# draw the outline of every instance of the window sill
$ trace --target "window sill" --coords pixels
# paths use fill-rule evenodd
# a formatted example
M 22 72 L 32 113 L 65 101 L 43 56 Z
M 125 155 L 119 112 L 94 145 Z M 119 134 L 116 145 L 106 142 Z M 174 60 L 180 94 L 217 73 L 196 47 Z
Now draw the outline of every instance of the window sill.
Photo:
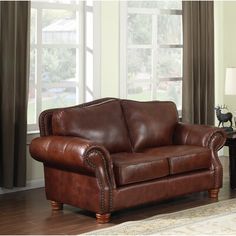
M 39 131 L 28 131 L 27 134 L 27 143 L 25 144 L 29 145 L 33 139 L 40 136 L 40 135 Z
M 35 130 L 37 131 L 27 131 L 27 135 L 30 135 L 39 134 L 39 130 Z

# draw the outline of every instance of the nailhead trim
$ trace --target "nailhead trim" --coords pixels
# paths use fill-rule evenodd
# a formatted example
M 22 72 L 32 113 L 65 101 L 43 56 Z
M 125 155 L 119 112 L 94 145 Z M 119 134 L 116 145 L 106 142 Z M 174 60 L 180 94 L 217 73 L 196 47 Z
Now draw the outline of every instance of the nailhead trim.
M 50 121 L 52 120 L 47 118 L 50 116 L 52 116 L 53 112 L 60 110 L 72 109 L 77 108 L 81 108 L 89 106 L 98 104 L 100 103 L 112 101 L 118 100 L 120 99 L 114 98 L 104 98 L 89 102 L 74 106 L 62 108 L 49 109 L 42 112 L 39 117 L 39 121 L 40 135 L 43 136 L 48 136 L 52 134 L 52 130 L 49 129 L 50 125 L 48 125 L 48 121 Z
M 97 105 L 97 104 L 111 101 L 120 100 L 116 98 L 103 98 L 98 100 L 97 100 L 70 107 L 51 109 L 49 109 L 44 111 L 40 114 L 39 119 L 40 136 L 47 136 L 52 135 L 52 128 L 50 124 L 48 123 L 53 119 L 49 117 L 51 116 L 52 117 L 54 111 L 63 110 L 87 107 L 93 105 Z M 92 162 L 90 159 L 90 154 L 94 153 L 98 154 L 102 158 L 105 170 L 105 174 L 109 185 L 109 210 L 111 210 L 113 205 L 112 198 L 112 188 L 111 184 L 109 180 L 108 172 L 106 162 L 106 160 L 103 153 L 99 150 L 90 150 L 92 151 L 87 153 L 87 158 L 84 159 L 91 168 L 96 169 L 96 167 Z M 101 189 L 101 198 L 100 207 L 102 211 L 105 211 L 105 194 L 104 187 L 101 181 L 101 177 L 98 176 L 98 182 Z
M 211 136 L 209 140 L 208 139 L 207 147 L 211 148 L 210 147 L 211 144 L 217 136 L 218 135 L 222 136 L 224 139 L 224 134 L 223 136 L 222 132 L 218 131 L 216 132 L 212 135 Z M 217 151 L 223 146 L 225 141 L 224 142 L 220 142 L 216 147 L 216 151 Z
M 213 140 L 216 139 L 218 135 L 222 136 L 224 139 L 224 134 L 223 136 L 222 132 L 218 131 L 216 132 L 212 135 L 211 136 L 207 144 L 207 147 L 210 148 L 211 148 L 211 143 L 215 141 Z M 223 142 L 219 142 L 218 145 L 217 144 L 214 151 L 216 151 L 216 152 L 224 145 L 225 141 Z M 215 181 L 214 185 L 216 184 L 216 180 L 218 176 L 217 175 L 216 171 L 214 171 L 214 183 Z
M 91 158 L 95 157 L 91 154 L 99 155 L 102 159 L 105 170 L 105 174 L 109 187 L 109 211 L 111 211 L 113 203 L 112 200 L 112 189 L 108 174 L 106 159 L 105 158 L 103 152 L 97 149 L 93 149 L 86 153 L 85 160 L 88 165 L 89 166 L 94 169 L 96 170 L 96 165 L 92 162 Z M 100 208 L 102 212 L 105 212 L 105 193 L 104 186 L 100 178 L 102 177 L 98 176 L 98 182 L 101 189 L 100 202 Z M 96 175 L 98 175 L 99 172 L 96 171 Z M 94 146 L 94 148 L 99 148 L 95 146 Z
M 51 110 L 47 110 L 41 113 L 39 118 L 39 122 L 40 132 L 41 136 L 46 136 L 50 135 L 51 130 L 46 130 L 47 127 L 48 129 L 48 126 L 47 121 L 49 120 L 48 117 L 51 116 L 52 116 L 53 112 L 57 110 L 58 109 L 55 109 Z

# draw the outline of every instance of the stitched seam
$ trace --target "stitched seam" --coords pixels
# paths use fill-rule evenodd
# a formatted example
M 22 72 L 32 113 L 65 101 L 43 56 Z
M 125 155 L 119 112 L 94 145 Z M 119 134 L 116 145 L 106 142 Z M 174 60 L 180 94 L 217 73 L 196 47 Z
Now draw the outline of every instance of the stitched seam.
M 130 128 L 129 128 L 127 119 L 125 114 L 127 110 L 123 105 L 121 105 L 122 107 L 124 117 L 125 121 L 125 122 L 127 125 L 127 129 L 129 136 L 130 141 L 132 150 L 133 153 L 135 149 L 135 144 L 134 142 L 135 138 L 133 133 L 132 133 Z
M 48 120 L 51 121 L 47 118 L 54 113 L 52 112 L 63 110 L 72 109 L 81 108 L 89 106 L 94 105 L 101 103 L 105 103 L 106 102 L 119 100 L 120 99 L 112 98 L 103 98 L 101 99 L 100 99 L 86 103 L 85 103 L 78 105 L 69 107 L 61 108 L 49 109 L 42 112 L 39 117 L 39 122 L 40 132 L 41 136 L 49 136 L 50 134 L 50 132 L 48 128 L 49 126 L 47 123 Z
M 171 101 L 162 101 L 158 100 L 152 101 L 138 101 L 126 99 L 122 99 L 122 101 L 126 101 L 130 102 L 131 101 L 135 103 L 163 103 L 174 104 L 175 106 L 175 103 Z
M 224 135 L 219 131 L 216 132 L 210 137 L 208 141 L 207 145 L 210 149 L 210 145 L 217 136 L 218 134 L 224 138 Z M 222 144 L 222 142 L 218 142 L 220 143 L 216 146 L 216 150 L 211 150 L 214 151 L 214 152 L 219 150 L 221 146 L 222 147 L 224 145 L 224 141 Z M 217 174 L 214 166 L 214 185 L 216 185 Z M 216 155 L 218 156 L 217 153 Z
M 57 111 L 58 110 L 60 109 L 49 109 L 51 110 L 46 110 L 41 113 L 39 117 L 39 122 L 40 132 L 41 136 L 49 136 L 50 134 L 50 132 L 48 128 L 46 131 L 46 127 L 50 126 L 48 124 L 48 122 L 49 118 L 47 117 L 52 116 L 53 112 Z
M 175 156 L 162 157 L 162 159 L 158 160 L 159 161 L 161 161 L 166 159 L 183 157 L 187 155 L 191 155 L 191 156 L 195 154 L 197 153 L 195 153 L 189 153 L 191 154 L 186 154 Z M 129 165 L 129 166 L 131 165 L 135 165 L 145 163 L 156 163 L 157 161 L 155 160 L 149 161 L 143 160 L 142 162 L 138 163 L 134 163 Z M 199 152 L 196 154 L 204 154 L 206 151 L 210 151 L 208 150 Z M 119 164 L 119 166 L 125 166 L 128 164 L 126 163 L 123 163 Z M 144 154 L 146 153 L 141 153 Z M 118 165 L 117 163 L 116 165 Z
M 216 138 L 218 134 L 224 138 L 224 135 L 219 131 L 215 132 L 214 134 L 212 134 L 207 143 L 207 147 L 211 148 L 210 147 L 210 145 L 215 138 Z M 219 143 L 216 147 L 216 151 L 217 150 L 221 147 L 222 147 L 224 143 L 220 142 Z
M 129 141 L 131 147 L 131 151 L 134 152 L 134 144 L 132 139 L 133 137 L 131 133 L 131 130 L 129 128 L 127 119 L 125 113 L 125 108 L 122 103 L 122 102 L 121 100 L 120 104 L 122 112 L 123 118 L 127 132 Z
M 79 108 L 83 109 L 83 108 L 99 106 L 112 102 L 115 102 L 119 100 L 117 99 L 113 98 L 115 99 L 111 99 L 107 100 L 97 103 L 88 104 L 87 106 L 87 104 L 85 105 L 82 104 L 78 106 L 74 107 L 70 108 L 72 109 L 76 109 Z
M 143 163 L 147 164 L 151 163 L 149 164 L 159 163 L 161 162 L 162 164 L 163 162 L 164 161 L 170 157 L 165 157 L 167 158 L 164 158 L 160 160 L 159 159 L 157 160 L 147 161 L 145 160 L 138 163 L 132 163 L 128 164 L 130 163 L 126 164 L 128 163 L 115 164 L 118 166 L 136 166 L 140 164 L 145 164 Z
M 96 165 L 89 159 L 92 158 L 91 154 L 98 154 L 102 159 L 105 170 L 105 174 L 109 187 L 109 210 L 113 209 L 112 208 L 113 203 L 112 200 L 112 190 L 111 185 L 109 180 L 108 171 L 106 166 L 106 162 L 105 158 L 103 154 L 100 150 L 90 150 L 86 155 L 85 159 L 88 165 L 94 169 L 96 170 Z M 104 186 L 101 181 L 98 175 L 98 182 L 101 189 L 100 204 L 100 208 L 103 213 L 105 210 L 105 195 Z M 96 173 L 98 173 L 97 170 Z
M 131 130 L 128 125 L 128 120 L 127 122 L 126 116 L 125 114 L 128 109 L 124 106 L 123 107 L 122 101 L 129 101 L 127 102 L 131 101 L 135 103 L 153 104 L 164 103 L 170 104 L 174 104 L 175 108 L 176 107 L 175 103 L 171 101 L 153 101 L 143 102 L 130 100 L 125 99 L 121 100 L 121 106 L 123 111 L 123 115 L 126 122 L 125 123 L 127 124 L 127 128 L 130 139 L 130 141 L 133 153 L 135 150 L 136 149 L 140 149 L 143 147 L 139 148 L 141 147 L 136 148 L 134 142 L 135 138 L 134 135 L 131 131 Z M 176 125 L 178 122 L 178 113 L 176 108 L 175 111 L 177 115 Z M 174 131 L 172 134 L 172 137 L 170 138 L 172 141 L 173 144 L 173 137 Z M 140 144 L 139 145 L 140 147 Z
M 105 209 L 105 201 L 104 197 L 105 199 L 104 193 L 105 195 L 104 188 L 104 187 L 101 181 L 99 175 L 98 178 L 98 183 L 100 187 L 101 191 L 100 189 L 100 210 L 103 212 Z M 96 170 L 96 167 L 91 161 L 89 158 L 89 156 L 93 153 L 88 153 L 87 156 L 87 158 L 85 159 L 88 165 L 89 166 L 94 169 Z M 96 171 L 97 176 L 98 174 L 98 172 Z

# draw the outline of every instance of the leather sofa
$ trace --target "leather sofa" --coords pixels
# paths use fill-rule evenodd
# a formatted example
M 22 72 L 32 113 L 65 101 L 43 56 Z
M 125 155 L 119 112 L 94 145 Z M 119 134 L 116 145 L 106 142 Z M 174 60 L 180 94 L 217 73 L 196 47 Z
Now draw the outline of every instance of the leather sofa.
M 203 191 L 208 191 L 209 197 L 216 198 L 222 185 L 222 167 L 217 154 L 218 150 L 223 146 L 226 139 L 225 133 L 221 129 L 208 126 L 184 124 L 179 122 L 177 110 L 174 103 L 157 101 L 141 102 L 111 98 L 107 98 L 72 107 L 47 110 L 41 113 L 39 119 L 40 133 L 41 137 L 34 139 L 30 146 L 30 152 L 33 158 L 44 164 L 46 198 L 51 200 L 53 210 L 63 209 L 63 203 L 68 204 L 97 213 L 97 222 L 106 224 L 110 219 L 110 213 L 122 209 L 175 197 L 186 194 Z

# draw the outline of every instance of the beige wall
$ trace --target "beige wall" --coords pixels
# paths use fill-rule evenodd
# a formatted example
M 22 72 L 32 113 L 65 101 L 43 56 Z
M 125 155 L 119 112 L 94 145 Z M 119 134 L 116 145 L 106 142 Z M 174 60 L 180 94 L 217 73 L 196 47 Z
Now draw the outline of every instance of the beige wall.
M 232 95 L 225 95 L 224 91 L 225 79 L 225 69 L 228 67 L 236 67 L 236 32 L 235 28 L 236 16 L 236 1 L 216 1 L 215 4 L 215 64 L 216 72 L 215 70 L 216 76 L 216 104 L 226 104 L 231 112 L 236 111 L 236 96 Z
M 215 72 L 216 84 L 215 88 L 216 96 L 216 105 L 221 104 L 219 105 L 226 104 L 231 112 L 236 111 L 236 96 L 232 95 L 225 95 L 224 89 L 225 83 L 225 69 L 228 67 L 236 67 L 236 32 L 235 28 L 236 16 L 236 1 L 214 1 L 215 7 Z M 224 154 L 228 156 L 228 148 L 224 148 Z
M 228 67 L 236 67 L 236 32 L 235 28 L 236 16 L 236 1 L 231 1 L 233 2 L 224 2 L 223 21 L 223 41 L 224 39 L 223 48 L 223 52 L 224 52 L 223 56 L 224 60 L 223 63 L 224 69 Z M 224 102 L 228 107 L 231 112 L 236 111 L 236 96 L 234 95 L 224 95 Z M 225 69 L 224 72 L 225 74 Z

